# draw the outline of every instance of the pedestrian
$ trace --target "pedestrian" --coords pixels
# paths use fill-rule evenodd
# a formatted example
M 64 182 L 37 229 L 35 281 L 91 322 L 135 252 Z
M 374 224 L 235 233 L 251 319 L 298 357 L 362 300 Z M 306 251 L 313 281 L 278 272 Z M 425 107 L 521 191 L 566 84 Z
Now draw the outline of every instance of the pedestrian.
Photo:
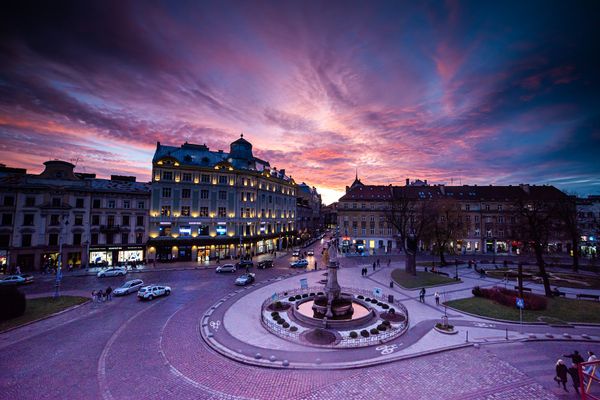
M 387 266 L 389 268 L 391 264 L 391 259 L 388 259 Z
M 376 263 L 374 260 L 372 268 L 373 270 L 374 272 L 376 268 Z
M 422 288 L 420 291 L 420 302 L 425 302 L 425 296 L 426 292 L 425 288 Z
M 574 350 L 572 354 L 567 355 L 563 355 L 563 357 L 566 357 L 571 359 L 574 364 L 578 364 L 584 362 L 584 360 L 583 358 L 577 350 Z
M 571 377 L 572 381 L 572 384 L 578 396 L 579 395 L 581 394 L 579 392 L 580 380 L 577 366 L 574 362 L 570 368 L 568 368 L 568 372 Z
M 111 301 L 112 299 L 112 288 L 109 286 L 106 290 L 106 297 L 108 301 Z
M 101 290 L 100 290 L 97 292 L 98 296 L 98 302 L 104 302 L 104 292 Z
M 96 291 L 92 291 L 91 294 L 91 299 L 93 303 L 96 303 L 97 301 L 97 295 Z
M 597 367 L 597 365 L 589 365 L 589 366 L 584 367 L 585 373 L 589 375 L 594 374 L 598 377 L 599 374 L 600 376 L 600 371 L 596 371 Z M 588 351 L 588 357 L 587 362 L 593 362 L 598 361 L 598 359 L 592 351 Z
M 440 296 L 439 292 L 436 291 L 434 294 L 435 301 L 437 306 L 439 306 Z
M 16 270 L 16 274 L 19 275 L 21 274 L 21 270 L 20 266 L 17 265 Z
M 377 268 L 380 268 L 380 261 L 378 258 L 376 262 L 377 264 Z
M 568 392 L 566 386 L 568 370 L 562 359 L 559 359 L 556 364 L 555 371 L 556 371 L 556 375 L 553 379 L 558 383 L 556 384 L 560 387 L 561 383 L 562 383 L 564 390 Z

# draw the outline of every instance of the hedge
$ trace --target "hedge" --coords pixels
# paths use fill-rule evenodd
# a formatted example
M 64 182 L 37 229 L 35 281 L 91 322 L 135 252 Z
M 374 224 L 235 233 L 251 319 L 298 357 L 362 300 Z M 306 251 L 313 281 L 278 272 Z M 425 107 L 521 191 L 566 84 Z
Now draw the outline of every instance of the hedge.
M 473 296 L 480 297 L 489 299 L 508 307 L 516 307 L 516 298 L 520 295 L 517 291 L 500 287 L 486 288 L 481 288 L 478 286 L 472 289 Z M 529 293 L 523 293 L 524 299 L 524 308 L 528 310 L 545 310 L 547 307 L 547 299 L 542 296 Z

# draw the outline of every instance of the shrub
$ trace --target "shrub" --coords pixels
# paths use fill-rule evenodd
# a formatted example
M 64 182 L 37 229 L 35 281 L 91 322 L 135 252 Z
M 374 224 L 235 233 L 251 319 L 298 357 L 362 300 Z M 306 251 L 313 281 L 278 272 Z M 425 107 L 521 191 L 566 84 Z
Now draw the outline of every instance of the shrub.
M 309 295 L 310 297 L 314 297 L 315 295 L 314 291 L 313 293 L 310 293 Z
M 448 324 L 448 325 L 445 326 L 441 323 L 436 323 L 436 328 L 443 330 L 445 330 L 450 331 L 454 329 L 453 325 Z
M 388 312 L 391 314 L 395 314 L 395 309 L 394 308 L 390 308 Z
M 472 289 L 472 294 L 476 297 L 482 297 L 481 288 L 478 286 L 477 286 Z
M 375 299 L 371 299 L 370 303 L 371 302 L 372 304 L 376 304 L 379 302 Z
M 370 302 L 371 300 L 371 298 L 367 297 L 365 299 L 366 302 Z
M 278 308 L 282 307 L 282 305 L 281 301 L 277 301 L 272 305 L 276 308 Z
M 360 335 L 366 338 L 367 337 L 369 337 L 369 332 L 366 330 L 361 330 Z
M 382 324 L 381 324 L 376 327 L 378 329 L 376 330 L 382 331 L 386 331 L 388 327 L 386 325 Z
M 18 317 L 24 314 L 26 309 L 26 300 L 25 295 L 14 286 L 12 287 L 0 287 L 0 320 L 6 320 Z
M 370 334 L 375 335 L 377 335 L 379 332 L 377 328 L 373 328 L 370 330 Z
M 386 320 L 384 320 L 383 322 L 382 320 L 382 325 L 389 326 L 387 327 L 391 326 L 391 325 L 390 321 Z
M 381 302 L 378 302 L 377 305 L 381 307 L 385 304 Z
M 472 292 L 475 296 L 489 299 L 508 307 L 515 307 L 518 294 L 517 290 L 512 290 L 500 287 L 484 288 L 475 287 Z M 545 297 L 529 293 L 524 293 L 524 305 L 526 310 L 545 310 L 547 306 L 547 300 Z
M 294 332 L 298 330 L 299 329 L 295 326 L 292 326 L 288 329 L 293 332 Z
M 319 292 L 318 291 L 317 295 L 321 296 L 325 294 L 323 292 Z
M 283 328 L 287 328 L 286 329 L 290 327 L 290 324 L 286 322 L 285 322 L 282 324 Z
M 388 308 L 389 310 L 389 305 L 385 304 L 384 305 L 383 303 L 382 308 L 387 310 Z
M 358 295 L 357 298 L 360 299 L 364 299 L 364 296 L 362 295 Z
M 298 295 L 295 296 L 295 299 L 298 300 L 302 298 L 302 296 L 298 294 Z
M 277 321 L 276 319 L 276 323 L 280 325 L 283 325 L 285 322 L 285 320 L 281 318 L 280 317 Z
M 302 298 L 308 298 L 308 294 L 304 293 L 306 294 L 302 294 Z
M 279 316 L 279 313 L 275 311 L 273 312 L 271 312 L 271 316 L 274 318 Z
M 293 296 L 291 297 L 290 298 L 289 296 L 288 301 L 292 302 L 295 301 L 295 297 Z
M 352 330 L 349 334 L 349 337 L 354 339 L 358 337 L 358 336 L 357 332 L 353 331 Z

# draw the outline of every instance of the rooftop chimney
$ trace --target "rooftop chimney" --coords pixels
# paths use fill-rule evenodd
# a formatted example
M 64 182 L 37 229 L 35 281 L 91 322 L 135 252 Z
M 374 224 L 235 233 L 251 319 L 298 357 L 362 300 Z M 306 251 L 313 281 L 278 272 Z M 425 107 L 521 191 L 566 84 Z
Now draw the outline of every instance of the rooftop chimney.
M 410 182 L 409 178 L 406 178 L 406 186 L 409 186 Z

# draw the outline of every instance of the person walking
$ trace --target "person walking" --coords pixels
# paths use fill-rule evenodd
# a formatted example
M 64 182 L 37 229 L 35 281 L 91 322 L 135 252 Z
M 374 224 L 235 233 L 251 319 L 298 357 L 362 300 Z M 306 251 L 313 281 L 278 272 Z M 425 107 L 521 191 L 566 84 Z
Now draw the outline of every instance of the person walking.
M 580 395 L 579 388 L 581 382 L 580 381 L 577 364 L 573 363 L 571 367 L 567 369 L 570 376 L 571 376 L 572 384 L 578 396 Z
M 372 268 L 373 270 L 374 272 L 376 268 L 376 263 L 374 260 Z
M 108 301 L 112 301 L 112 288 L 110 286 L 106 289 L 105 294 L 106 292 L 106 297 Z
M 426 292 L 425 288 L 422 288 L 420 291 L 420 302 L 424 303 L 425 301 L 425 296 Z
M 560 387 L 561 383 L 562 383 L 564 390 L 568 392 L 566 386 L 568 370 L 567 366 L 564 363 L 562 359 L 559 359 L 556 364 L 555 371 L 556 371 L 556 375 L 553 379 L 558 383 L 556 384 Z
M 391 259 L 388 259 L 387 266 L 389 268 L 391 264 Z
M 578 364 L 584 362 L 584 360 L 583 358 L 577 350 L 574 350 L 572 354 L 564 355 L 562 356 L 565 357 L 570 358 L 574 364 Z
M 104 300 L 104 292 L 102 290 L 98 290 L 97 293 L 98 298 L 98 302 L 103 302 Z
M 96 291 L 92 291 L 91 294 L 91 298 L 93 303 L 96 303 L 97 301 L 97 295 Z
M 440 299 L 440 295 L 439 292 L 436 291 L 434 294 L 435 301 L 437 306 L 439 306 Z

